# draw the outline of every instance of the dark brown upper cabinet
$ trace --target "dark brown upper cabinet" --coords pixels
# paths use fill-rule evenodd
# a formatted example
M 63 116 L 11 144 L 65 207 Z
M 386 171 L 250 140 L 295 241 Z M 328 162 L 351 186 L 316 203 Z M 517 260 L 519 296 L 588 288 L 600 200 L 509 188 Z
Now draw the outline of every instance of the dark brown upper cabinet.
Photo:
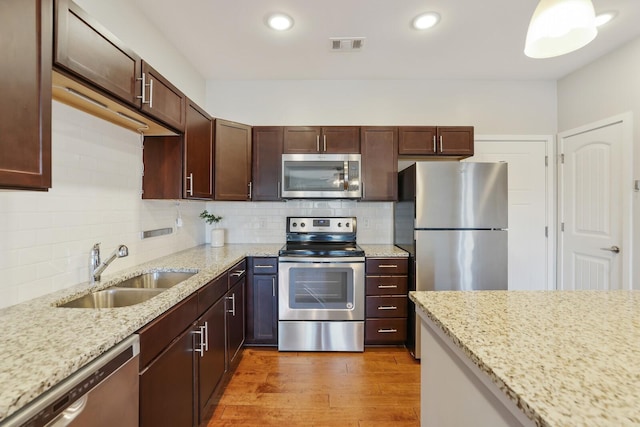
M 142 111 L 150 115 L 180 131 L 185 130 L 186 116 L 186 96 L 147 63 L 143 60 L 142 65 L 141 90 L 141 107 Z
M 284 153 L 291 154 L 314 153 L 360 153 L 360 127 L 348 126 L 310 127 L 297 126 L 295 127 L 284 127 Z
M 252 144 L 251 131 L 251 126 L 219 119 L 216 119 L 215 146 L 215 200 L 239 201 L 250 200 L 252 196 L 251 169 L 252 158 L 251 153 Z
M 398 143 L 398 127 L 361 127 L 362 139 L 362 182 L 363 188 L 362 201 L 397 201 Z
M 280 186 L 282 162 L 281 158 L 283 151 L 283 142 L 284 128 L 277 126 L 253 127 L 252 156 L 253 157 L 252 168 L 252 200 L 257 201 L 276 201 L 280 200 Z
M 474 152 L 474 128 L 471 126 L 448 126 L 444 127 L 428 126 L 401 126 L 399 129 L 399 137 L 398 154 L 412 156 L 453 156 L 463 158 L 473 156 Z
M 3 0 L 0 4 L 0 48 L 3 58 L 0 62 L 0 90 L 2 94 L 0 99 L 0 188 L 28 189 L 45 190 L 51 187 L 51 78 L 53 6 L 52 0 Z
M 183 178 L 183 197 L 187 199 L 213 199 L 213 120 L 205 111 L 189 100 L 186 115 L 186 129 L 183 138 L 184 173 Z
M 137 110 L 141 110 L 147 115 L 178 131 L 184 131 L 185 121 L 186 98 L 183 94 L 103 26 L 70 0 L 56 0 L 54 65 L 64 73 Z M 99 115 L 100 111 L 88 107 L 90 113 Z M 105 110 L 110 106 L 99 100 Z M 103 112 L 107 120 L 111 119 L 108 112 Z M 145 130 L 145 125 L 138 125 L 139 130 Z M 117 111 L 113 110 L 111 115 L 118 115 Z M 71 87 L 77 93 L 79 88 Z M 132 116 L 136 120 L 141 121 L 138 117 Z

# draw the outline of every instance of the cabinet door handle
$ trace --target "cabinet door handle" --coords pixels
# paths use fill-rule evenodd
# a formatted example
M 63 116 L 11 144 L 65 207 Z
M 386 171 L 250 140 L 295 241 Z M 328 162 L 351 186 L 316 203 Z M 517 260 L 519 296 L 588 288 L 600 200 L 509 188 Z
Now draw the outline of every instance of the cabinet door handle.
M 398 287 L 397 285 L 378 285 L 378 288 L 381 289 L 394 289 Z
M 150 78 L 149 81 L 149 107 L 152 108 L 153 108 L 153 79 Z
M 442 154 L 443 148 L 443 137 L 441 134 L 440 139 L 440 151 Z
M 394 264 L 388 264 L 390 265 L 382 264 L 377 267 L 382 268 L 397 268 L 398 266 Z
M 248 199 L 251 200 L 252 198 L 252 182 L 249 182 L 248 185 Z
M 397 306 L 378 306 L 377 309 L 380 310 L 397 310 Z
M 193 173 L 190 173 L 188 177 L 186 177 L 187 183 L 188 181 L 187 190 L 187 195 L 192 196 L 193 196 Z
M 317 140 L 316 143 L 316 147 L 318 152 L 320 152 L 319 137 L 320 139 L 319 135 L 317 135 L 316 140 Z
M 435 154 L 437 149 L 436 146 L 436 137 L 434 134 L 433 139 L 433 151 Z
M 378 329 L 377 333 L 396 333 L 399 331 L 396 329 L 390 328 L 392 329 Z
M 326 135 L 323 135 L 323 151 L 327 152 L 327 146 Z
M 231 313 L 235 318 L 235 293 L 231 295 L 233 296 L 227 297 L 227 300 L 231 300 L 232 302 L 232 308 L 231 310 L 227 310 L 227 313 Z
M 196 344 L 196 348 L 194 348 L 194 351 L 200 354 L 200 358 L 204 356 L 204 342 L 203 335 L 204 333 L 203 328 L 205 327 L 201 326 L 200 325 L 199 330 L 195 331 L 192 331 L 196 334 L 199 335 L 199 340 L 200 340 L 199 344 Z
M 209 352 L 209 348 L 208 341 L 209 343 L 208 334 L 208 322 L 205 322 L 204 325 L 204 329 L 205 347 L 205 351 Z
M 237 270 L 231 273 L 230 272 L 230 276 L 234 277 L 238 277 L 242 276 L 245 272 L 247 270 Z
M 275 277 L 272 277 L 272 296 L 274 297 L 276 296 L 275 283 Z
M 280 198 L 281 192 L 281 183 L 279 180 L 277 183 L 277 191 L 276 189 L 277 198 Z
M 146 79 L 146 74 L 142 72 L 142 77 L 136 79 L 141 81 L 141 94 L 140 96 L 136 96 L 137 99 L 141 99 L 141 102 L 143 105 L 147 103 L 146 98 L 146 86 L 147 88 Z

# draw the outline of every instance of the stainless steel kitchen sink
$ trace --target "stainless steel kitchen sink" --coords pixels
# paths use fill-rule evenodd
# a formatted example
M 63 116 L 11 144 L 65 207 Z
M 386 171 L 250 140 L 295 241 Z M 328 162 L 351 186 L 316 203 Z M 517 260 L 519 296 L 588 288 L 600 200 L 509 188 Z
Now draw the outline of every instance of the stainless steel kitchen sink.
M 114 285 L 113 287 L 122 288 L 134 288 L 155 289 L 160 288 L 164 289 L 169 288 L 190 278 L 197 273 L 189 272 L 170 272 L 161 271 L 155 272 L 147 273 L 127 279 Z
M 112 287 L 104 290 L 93 292 L 58 306 L 58 307 L 77 308 L 112 308 L 130 306 L 144 302 L 163 292 L 166 289 L 137 289 L 115 288 Z
M 130 306 L 144 302 L 174 286 L 188 279 L 197 273 L 193 272 L 176 272 L 158 271 L 143 274 L 118 282 L 106 289 L 93 292 L 57 306 L 65 308 L 113 308 Z

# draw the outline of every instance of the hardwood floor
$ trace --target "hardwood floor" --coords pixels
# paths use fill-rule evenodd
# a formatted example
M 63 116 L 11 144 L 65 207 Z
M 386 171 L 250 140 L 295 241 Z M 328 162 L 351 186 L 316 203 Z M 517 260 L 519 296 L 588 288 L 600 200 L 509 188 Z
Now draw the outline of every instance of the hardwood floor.
M 368 349 L 363 353 L 335 353 L 279 352 L 274 349 L 246 348 L 235 372 L 210 419 L 207 427 L 228 426 L 255 426 L 318 427 L 322 426 L 359 427 L 377 427 L 382 426 L 419 427 L 420 411 L 420 366 L 404 348 L 380 348 Z

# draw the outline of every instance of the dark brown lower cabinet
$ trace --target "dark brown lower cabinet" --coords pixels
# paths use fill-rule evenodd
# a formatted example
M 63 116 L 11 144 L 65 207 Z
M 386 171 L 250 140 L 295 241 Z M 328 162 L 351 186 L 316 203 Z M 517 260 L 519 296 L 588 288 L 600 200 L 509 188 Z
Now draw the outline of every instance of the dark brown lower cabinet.
M 158 357 L 145 369 L 140 373 L 140 427 L 190 427 L 194 425 L 193 410 L 194 405 L 193 394 L 193 372 L 194 368 L 193 347 L 193 330 L 189 327 Z
M 247 309 L 246 318 L 247 322 L 245 343 L 249 345 L 256 345 L 277 346 L 278 310 L 278 279 L 277 275 L 278 267 L 278 259 L 274 257 L 251 257 L 248 264 L 249 272 L 246 291 Z
M 199 417 L 201 423 L 202 421 L 202 416 L 216 388 L 220 382 L 225 372 L 225 330 L 224 326 L 225 318 L 225 304 L 223 299 L 219 299 L 216 303 L 207 310 L 200 318 L 197 325 L 198 328 L 203 327 L 206 335 L 205 346 L 202 355 L 197 353 L 196 356 L 198 371 L 198 399 Z
M 245 294 L 246 276 L 243 276 L 242 279 L 235 283 L 225 296 L 226 302 L 227 356 L 227 371 L 231 368 L 236 359 L 239 354 L 244 342 L 245 334 Z
M 140 427 L 190 427 L 204 422 L 207 415 L 211 413 L 210 406 L 216 404 L 240 358 L 245 332 L 245 302 L 246 266 L 243 260 L 229 271 L 222 274 L 138 331 L 140 339 Z

